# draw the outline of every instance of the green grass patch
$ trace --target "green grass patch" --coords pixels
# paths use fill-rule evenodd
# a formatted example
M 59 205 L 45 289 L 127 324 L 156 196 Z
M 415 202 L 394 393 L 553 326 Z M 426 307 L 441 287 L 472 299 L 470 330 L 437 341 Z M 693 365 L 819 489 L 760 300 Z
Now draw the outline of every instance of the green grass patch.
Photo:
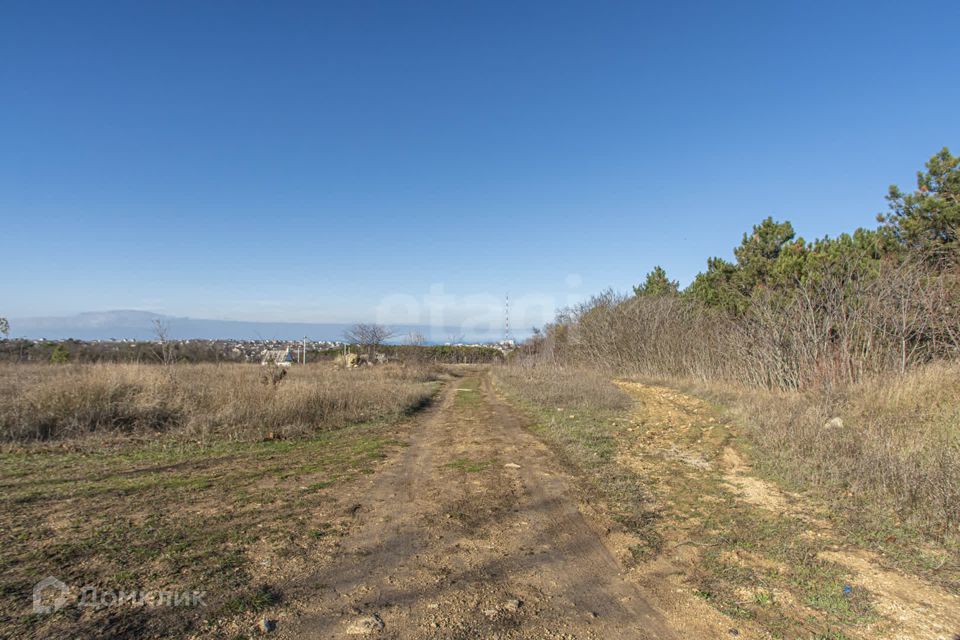
M 478 406 L 482 403 L 482 395 L 480 391 L 480 379 L 475 377 L 465 377 L 454 383 L 457 385 L 454 404 L 457 409 L 469 409 Z
M 231 614 L 237 614 L 249 612 L 259 612 L 277 604 L 282 600 L 281 595 L 279 591 L 269 585 L 259 585 L 251 589 L 246 590 L 245 592 L 226 601 L 223 606 L 224 611 Z

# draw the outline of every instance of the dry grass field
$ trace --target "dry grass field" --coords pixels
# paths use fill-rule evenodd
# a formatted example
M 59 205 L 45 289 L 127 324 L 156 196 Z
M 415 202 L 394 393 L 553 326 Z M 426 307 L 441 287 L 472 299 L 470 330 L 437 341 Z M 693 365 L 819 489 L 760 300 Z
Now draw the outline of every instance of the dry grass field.
M 185 637 L 234 617 L 254 614 L 279 601 L 282 577 L 294 567 L 313 562 L 333 531 L 332 496 L 342 484 L 369 472 L 399 443 L 390 425 L 426 405 L 438 389 L 436 370 L 395 366 L 349 370 L 317 365 L 293 369 L 279 384 L 264 384 L 257 365 L 177 365 L 172 367 L 125 365 L 74 365 L 68 366 L 8 366 L 0 369 L 0 603 L 0 637 L 23 638 Z M 75 588 L 84 585 L 115 591 L 197 590 L 205 593 L 202 607 L 129 606 L 98 608 L 68 607 L 47 616 L 30 613 L 32 585 L 45 576 L 54 576 Z M 266 556 L 285 569 L 264 566 Z
M 429 398 L 429 382 L 435 374 L 429 366 L 394 365 L 343 370 L 324 364 L 291 370 L 291 375 L 276 385 L 269 381 L 270 369 L 244 364 L 184 364 L 169 366 L 128 364 L 58 365 L 0 365 L 0 441 L 6 445 L 52 442 L 77 444 L 91 437 L 102 439 L 151 436 L 160 433 L 203 442 L 222 440 L 254 440 L 266 437 L 285 438 L 396 415 L 415 409 Z

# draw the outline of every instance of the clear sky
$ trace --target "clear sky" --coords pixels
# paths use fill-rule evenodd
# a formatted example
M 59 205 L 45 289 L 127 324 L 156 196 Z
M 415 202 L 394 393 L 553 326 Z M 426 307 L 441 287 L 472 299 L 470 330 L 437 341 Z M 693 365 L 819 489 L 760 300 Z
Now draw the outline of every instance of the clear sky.
M 183 2 L 3 2 L 0 14 L 0 316 L 38 316 L 111 309 L 143 309 L 193 317 L 304 321 L 409 321 L 433 308 L 449 324 L 488 306 L 494 316 L 505 291 L 516 301 L 518 323 L 532 324 L 555 307 L 608 286 L 625 291 L 657 263 L 686 285 L 712 255 L 728 256 L 744 231 L 767 215 L 790 220 L 807 239 L 872 224 L 890 182 L 912 187 L 916 170 L 943 145 L 960 152 L 960 2 L 561 2 L 199 2 Z

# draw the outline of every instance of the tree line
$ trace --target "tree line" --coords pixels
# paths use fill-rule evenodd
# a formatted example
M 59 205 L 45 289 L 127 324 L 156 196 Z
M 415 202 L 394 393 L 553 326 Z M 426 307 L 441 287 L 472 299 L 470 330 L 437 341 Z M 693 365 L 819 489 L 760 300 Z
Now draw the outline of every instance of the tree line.
M 810 241 L 797 237 L 791 224 L 768 217 L 753 227 L 733 250 L 734 262 L 713 256 L 689 286 L 683 289 L 658 265 L 627 295 L 608 290 L 584 303 L 565 310 L 528 347 L 541 359 L 584 361 L 642 374 L 726 378 L 772 388 L 793 389 L 849 383 L 886 371 L 902 371 L 933 359 L 954 358 L 960 353 L 960 242 L 960 160 L 945 148 L 931 158 L 917 176 L 917 189 L 907 193 L 892 185 L 887 194 L 888 210 L 878 215 L 876 227 Z

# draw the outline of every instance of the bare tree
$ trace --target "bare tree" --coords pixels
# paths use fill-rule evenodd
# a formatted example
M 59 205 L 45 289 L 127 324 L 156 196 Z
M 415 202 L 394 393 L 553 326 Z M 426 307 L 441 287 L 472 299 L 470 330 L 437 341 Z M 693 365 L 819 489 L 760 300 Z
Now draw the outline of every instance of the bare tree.
M 369 351 L 374 351 L 387 340 L 394 336 L 394 332 L 384 325 L 374 324 L 365 324 L 361 323 L 354 326 L 345 332 L 344 336 L 347 342 L 359 345 Z
M 163 320 L 158 318 L 153 320 L 153 331 L 157 341 L 160 346 L 160 353 L 159 357 L 161 362 L 165 365 L 172 365 L 176 359 L 172 343 L 169 340 L 169 324 Z
M 407 335 L 405 339 L 405 343 L 410 346 L 421 346 L 425 344 L 426 340 L 424 336 L 421 332 L 417 331 L 412 331 Z

